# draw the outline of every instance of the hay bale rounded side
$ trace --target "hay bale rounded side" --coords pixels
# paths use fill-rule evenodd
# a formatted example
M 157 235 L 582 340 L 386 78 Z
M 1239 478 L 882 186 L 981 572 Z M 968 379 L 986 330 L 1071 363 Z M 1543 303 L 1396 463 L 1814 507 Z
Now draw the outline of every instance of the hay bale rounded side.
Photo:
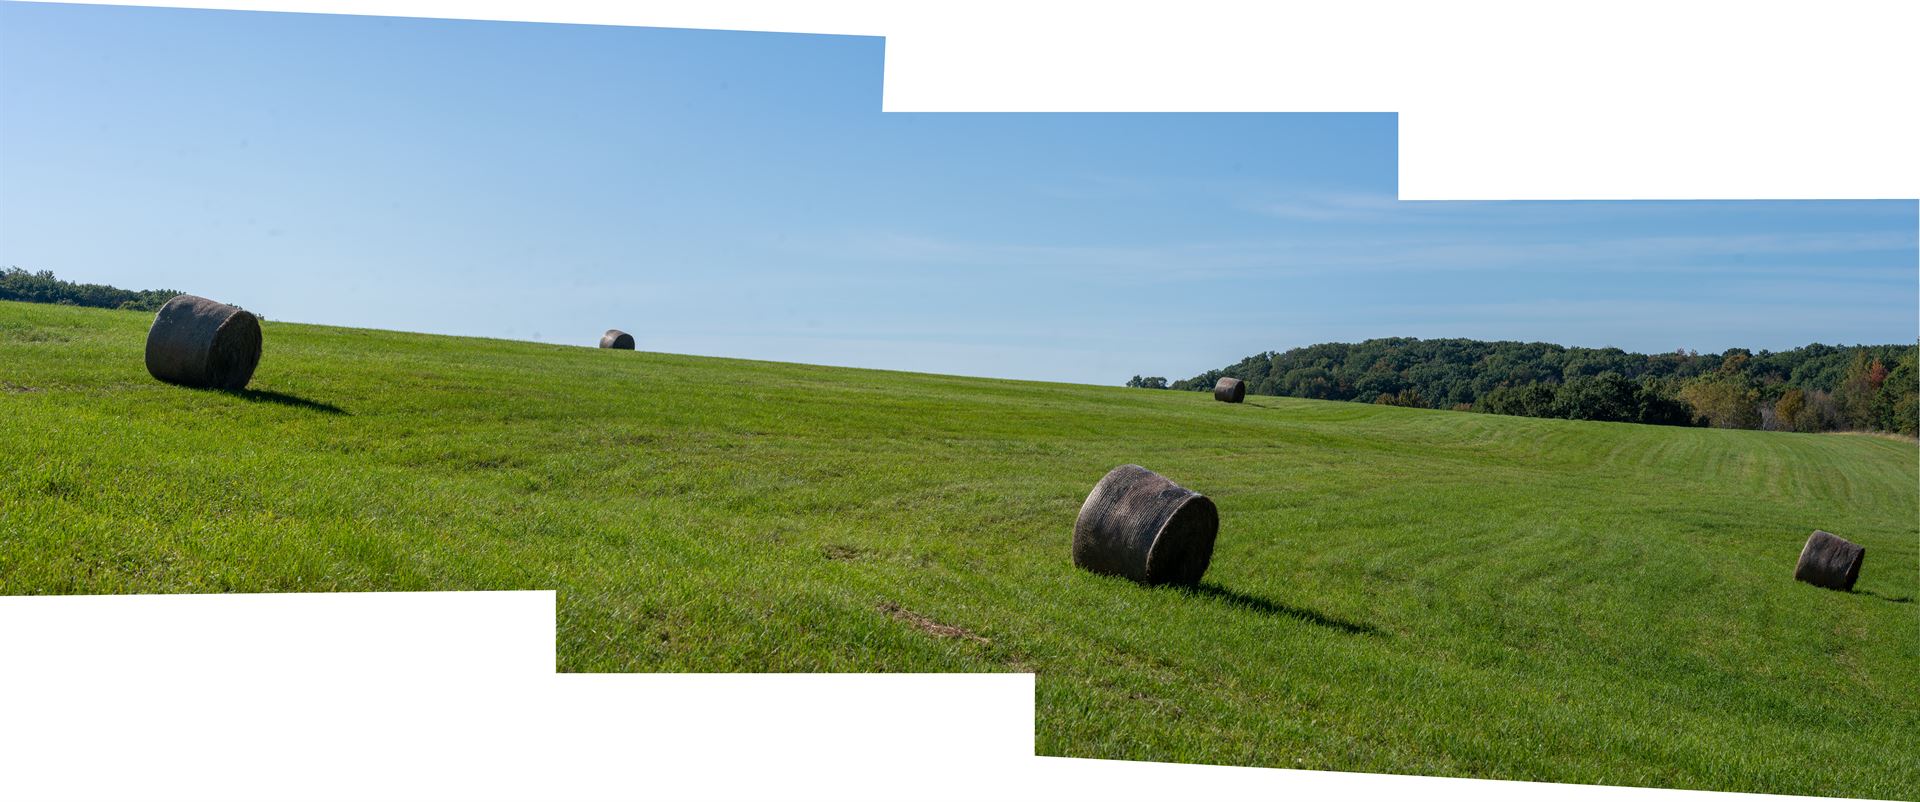
M 247 385 L 258 364 L 262 350 L 262 333 L 258 318 L 245 310 L 197 296 L 182 294 L 170 299 L 157 313 L 146 340 L 145 362 L 150 374 L 161 381 L 191 387 L 239 390 Z
M 1850 591 L 1856 583 L 1864 556 L 1864 547 L 1822 530 L 1814 530 L 1808 539 L 1800 555 L 1794 574 L 1796 580 L 1831 589 Z
M 1214 390 L 1214 396 L 1217 401 L 1229 403 L 1240 403 L 1244 400 L 1246 392 L 1244 380 L 1231 377 L 1221 377 L 1216 383 Z
M 635 340 L 630 334 L 616 329 L 610 329 L 605 332 L 600 342 L 600 348 L 609 349 L 635 350 Z
M 1219 522 L 1217 509 L 1211 500 L 1139 465 L 1118 466 L 1099 481 L 1084 502 L 1074 526 L 1071 556 L 1075 565 L 1095 573 L 1122 576 L 1147 585 L 1197 585 L 1209 565 Z

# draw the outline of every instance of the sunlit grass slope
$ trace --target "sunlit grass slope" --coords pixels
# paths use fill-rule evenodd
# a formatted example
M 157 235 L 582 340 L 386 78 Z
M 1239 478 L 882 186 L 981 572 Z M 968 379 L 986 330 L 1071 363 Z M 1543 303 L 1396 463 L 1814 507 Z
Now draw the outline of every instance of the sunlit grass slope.
M 1206 395 L 855 370 L 272 323 L 250 394 L 186 390 L 150 380 L 140 361 L 148 314 L 0 303 L 0 591 L 6 594 L 375 590 L 558 589 L 560 668 L 570 671 L 1032 671 L 1038 673 L 1038 744 L 1044 754 L 1874 797 L 1920 797 L 1920 504 L 1914 444 L 1881 438 L 1645 427 L 1266 398 L 1225 406 Z M 1112 466 L 1136 461 L 1216 499 L 1224 522 L 1204 591 L 1150 590 L 1074 570 L 1067 557 L 1071 525 L 1085 492 Z M 1800 544 L 1818 526 L 1868 547 L 1858 593 L 1829 592 L 1790 580 Z

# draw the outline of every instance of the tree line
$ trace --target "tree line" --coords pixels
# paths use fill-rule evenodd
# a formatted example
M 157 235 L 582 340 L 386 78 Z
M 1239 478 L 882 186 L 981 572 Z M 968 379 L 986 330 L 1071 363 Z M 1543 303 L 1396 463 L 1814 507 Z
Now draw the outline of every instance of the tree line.
M 172 290 L 127 290 L 103 284 L 82 284 L 58 279 L 52 271 L 30 272 L 18 267 L 10 267 L 0 272 L 0 300 L 8 300 L 144 311 L 155 311 L 180 292 Z
M 1920 425 L 1919 345 L 1811 345 L 1779 352 L 1734 348 L 1717 355 L 1685 350 L 1644 355 L 1615 348 L 1572 348 L 1547 343 L 1493 342 L 1465 339 L 1382 338 L 1356 343 L 1327 343 L 1251 356 L 1227 367 L 1169 383 L 1164 377 L 1135 376 L 1127 386 L 1206 392 L 1223 375 L 1243 379 L 1251 393 L 1540 417 L 1807 432 L 1848 430 L 1894 432 L 1913 436 Z

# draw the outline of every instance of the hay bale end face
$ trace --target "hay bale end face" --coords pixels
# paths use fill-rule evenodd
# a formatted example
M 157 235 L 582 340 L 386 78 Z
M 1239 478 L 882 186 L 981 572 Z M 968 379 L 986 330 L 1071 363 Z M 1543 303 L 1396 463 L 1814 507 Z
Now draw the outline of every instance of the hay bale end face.
M 238 390 L 246 386 L 258 364 L 262 349 L 262 333 L 258 318 L 245 310 L 197 296 L 182 294 L 170 299 L 158 312 L 148 334 L 144 361 L 151 375 L 164 382 L 193 387 Z
M 1864 547 L 1824 531 L 1815 529 L 1808 539 L 1801 553 L 1794 575 L 1796 580 L 1830 589 L 1850 591 L 1856 583 L 1864 556 Z
M 1095 573 L 1120 576 L 1148 585 L 1197 585 L 1209 565 L 1219 521 L 1217 509 L 1211 500 L 1139 465 L 1122 465 L 1101 478 L 1084 502 L 1074 526 L 1071 556 L 1075 565 Z
M 609 349 L 635 350 L 635 339 L 629 334 L 616 329 L 610 329 L 605 332 L 600 342 L 600 348 Z
M 1241 403 L 1244 399 L 1246 393 L 1245 384 L 1241 379 L 1230 377 L 1222 377 L 1216 383 L 1214 390 L 1214 396 L 1217 401 L 1229 403 Z

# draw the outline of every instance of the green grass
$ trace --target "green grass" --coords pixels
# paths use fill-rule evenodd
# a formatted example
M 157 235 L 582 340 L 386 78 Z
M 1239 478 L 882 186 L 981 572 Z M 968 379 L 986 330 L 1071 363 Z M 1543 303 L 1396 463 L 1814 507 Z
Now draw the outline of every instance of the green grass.
M 1920 798 L 1920 453 L 1910 441 L 1572 422 L 1260 397 L 1234 407 L 1198 394 L 920 375 L 273 323 L 250 394 L 186 390 L 150 380 L 140 357 L 149 314 L 0 302 L 0 594 L 557 589 L 559 667 L 567 671 L 1036 671 L 1042 754 L 1869 797 Z M 1112 466 L 1140 462 L 1216 499 L 1223 522 L 1206 590 L 1147 589 L 1074 570 L 1067 557 L 1071 526 L 1084 494 Z M 1805 535 L 1818 526 L 1869 548 L 1857 593 L 1828 592 L 1790 579 Z

